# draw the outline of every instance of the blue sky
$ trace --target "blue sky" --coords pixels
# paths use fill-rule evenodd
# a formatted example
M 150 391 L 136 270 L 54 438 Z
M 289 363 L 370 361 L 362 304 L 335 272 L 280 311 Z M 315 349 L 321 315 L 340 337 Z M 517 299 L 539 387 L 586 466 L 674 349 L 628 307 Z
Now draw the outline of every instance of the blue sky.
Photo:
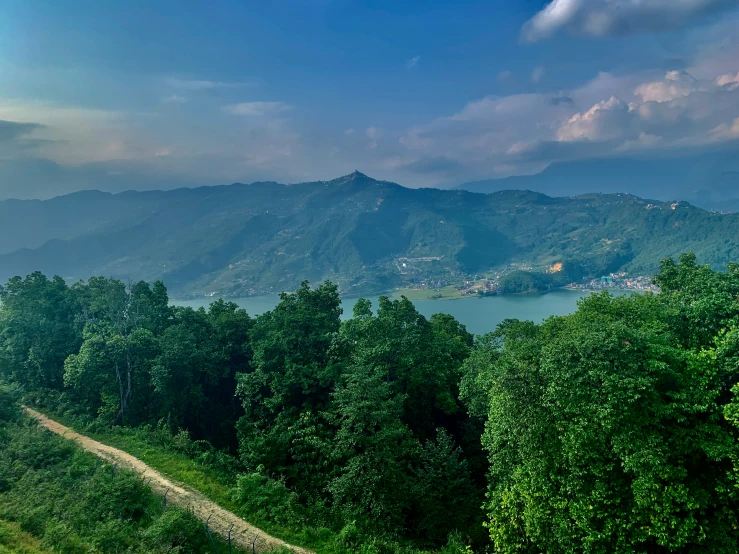
M 668 156 L 685 151 L 731 147 L 739 136 L 739 0 L 456 0 L 375 0 L 174 1 L 138 2 L 3 0 L 0 11 L 0 197 L 48 197 L 88 187 L 112 191 L 272 180 L 292 182 L 332 178 L 355 170 L 411 186 L 447 185 L 469 180 L 538 172 L 552 162 L 611 155 Z

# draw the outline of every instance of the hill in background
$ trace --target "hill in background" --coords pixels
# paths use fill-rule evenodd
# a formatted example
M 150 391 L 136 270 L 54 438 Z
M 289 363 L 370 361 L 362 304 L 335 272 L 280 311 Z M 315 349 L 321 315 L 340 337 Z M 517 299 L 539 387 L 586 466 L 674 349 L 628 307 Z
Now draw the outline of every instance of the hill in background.
M 739 211 L 739 151 L 734 149 L 729 151 L 659 159 L 644 159 L 617 157 L 554 163 L 538 174 L 517 176 L 500 179 L 491 179 L 464 183 L 455 188 L 472 192 L 489 193 L 505 190 L 531 190 L 554 196 L 574 196 L 598 191 L 604 193 L 630 193 L 641 197 L 658 199 L 663 201 L 684 200 L 706 209 L 721 211 Z
M 128 280 L 163 279 L 174 295 L 244 295 L 292 289 L 304 279 L 316 282 L 330 278 L 345 293 L 365 294 L 428 281 L 448 281 L 510 265 L 546 268 L 561 261 L 583 276 L 617 271 L 648 275 L 656 271 L 656 260 L 692 249 L 700 261 L 718 267 L 739 258 L 739 215 L 710 213 L 684 202 L 657 202 L 626 194 L 591 194 L 559 199 L 533 192 L 503 191 L 487 195 L 458 190 L 411 189 L 356 173 L 333 180 L 290 185 L 269 182 L 155 192 L 128 192 L 117 194 L 82 192 L 45 201 L 0 201 L 0 279 L 37 270 L 75 280 L 98 274 Z

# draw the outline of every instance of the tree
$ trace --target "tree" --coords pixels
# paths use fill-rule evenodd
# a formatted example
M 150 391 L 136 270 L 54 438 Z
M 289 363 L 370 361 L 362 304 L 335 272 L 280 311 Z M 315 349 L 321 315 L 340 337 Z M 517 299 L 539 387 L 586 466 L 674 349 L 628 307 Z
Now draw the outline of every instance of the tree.
M 663 307 L 667 312 L 670 326 L 678 335 L 682 343 L 690 348 L 710 347 L 723 328 L 739 323 L 739 264 L 730 264 L 727 272 L 716 272 L 708 266 L 699 266 L 696 261 L 696 256 L 691 252 L 680 256 L 678 263 L 671 259 L 664 259 L 660 265 L 660 271 L 653 280 L 662 290 L 660 297 L 663 301 Z
M 211 331 L 212 349 L 215 356 L 219 358 L 222 370 L 218 381 L 214 384 L 206 387 L 206 395 L 209 400 L 210 413 L 208 427 L 204 429 L 204 435 L 216 445 L 226 446 L 235 451 L 237 447 L 235 427 L 243 413 L 243 406 L 236 394 L 237 374 L 249 372 L 253 355 L 249 336 L 255 321 L 243 309 L 239 309 L 235 303 L 219 300 L 210 305 L 208 319 Z
M 300 472 L 300 468 L 294 464 L 290 452 L 297 422 L 310 426 L 304 419 L 315 417 L 327 407 L 333 387 L 341 371 L 329 356 L 333 335 L 339 331 L 341 310 L 337 286 L 327 282 L 312 290 L 305 281 L 294 294 L 281 294 L 281 301 L 273 310 L 257 317 L 250 333 L 251 347 L 253 351 L 251 372 L 239 374 L 237 392 L 243 403 L 244 415 L 239 421 L 238 428 L 241 455 L 248 467 L 253 469 L 262 464 L 271 475 L 285 475 L 290 485 Z
M 149 378 L 149 367 L 154 354 L 154 333 L 161 330 L 155 326 L 155 321 L 164 321 L 169 309 L 166 305 L 166 292 L 161 285 L 155 285 L 156 293 L 152 292 L 148 284 L 141 282 L 128 287 L 120 281 L 95 276 L 86 283 L 78 283 L 72 291 L 80 306 L 80 318 L 84 323 L 83 343 L 79 353 L 71 355 L 65 364 L 65 383 L 88 401 L 88 409 L 99 409 L 109 417 L 111 409 L 117 409 L 112 423 L 122 424 L 134 403 L 139 413 L 134 420 L 141 421 L 146 404 L 145 399 Z M 97 396 L 98 406 L 90 405 Z
M 457 398 L 457 386 L 461 364 L 469 352 L 470 335 L 452 316 L 435 315 L 430 324 L 405 297 L 394 301 L 381 297 L 377 315 L 373 316 L 367 300 L 356 302 L 353 319 L 344 323 L 333 347 L 346 361 L 344 371 L 334 393 L 330 419 L 338 429 L 327 449 L 334 475 L 328 486 L 332 502 L 344 521 L 356 520 L 358 526 L 366 531 L 402 533 L 407 529 L 432 544 L 439 544 L 454 529 L 465 528 L 476 518 L 481 498 L 473 493 L 470 471 L 463 454 L 450 433 L 459 435 L 464 416 Z
M 75 307 L 70 291 L 63 279 L 57 276 L 50 280 L 38 271 L 24 278 L 16 277 L 9 280 L 5 287 L 0 287 L 0 346 L 4 358 L 3 371 L 9 378 L 32 388 L 48 388 L 61 389 L 63 385 L 64 361 L 69 354 L 77 351 L 81 340 L 80 329 L 75 323 L 76 314 Z
M 482 499 L 480 494 L 474 488 L 469 466 L 463 452 L 445 430 L 438 429 L 436 439 L 427 441 L 420 452 L 420 458 L 412 475 L 411 496 L 415 504 L 411 512 L 410 522 L 416 536 L 423 537 L 432 544 L 441 544 L 453 531 L 468 530 L 475 525 Z
M 458 386 L 462 362 L 469 352 L 467 332 L 450 316 L 435 316 L 435 322 L 431 323 L 419 313 L 406 297 L 392 301 L 386 297 L 380 297 L 377 315 L 372 317 L 368 303 L 355 306 L 355 318 L 346 322 L 341 333 L 344 341 L 348 344 L 353 365 L 372 371 L 389 385 L 393 394 L 404 396 L 403 420 L 414 434 L 423 440 L 434 438 L 438 427 L 452 427 L 457 417 L 463 417 L 461 405 L 458 401 Z
M 119 328 L 106 322 L 86 324 L 80 353 L 70 355 L 65 362 L 64 384 L 72 389 L 84 408 L 115 424 L 138 423 L 146 420 L 147 413 L 150 408 L 147 401 L 150 397 L 149 372 L 151 361 L 156 354 L 156 342 L 150 330 L 138 328 L 122 334 Z
M 489 406 L 483 443 L 490 456 L 490 481 L 487 507 L 491 537 L 500 552 L 612 552 L 616 551 L 687 552 L 697 548 L 713 552 L 732 552 L 736 544 L 738 515 L 732 463 L 737 451 L 737 434 L 724 419 L 724 407 L 721 403 L 721 369 L 710 352 L 685 350 L 672 335 L 653 323 L 654 305 L 663 301 L 657 297 L 615 300 L 603 294 L 583 301 L 576 315 L 549 320 L 533 332 L 521 333 L 519 325 L 510 325 L 503 333 L 501 348 L 478 377 Z M 631 314 L 628 322 L 612 316 L 620 312 Z M 646 316 L 640 321 L 636 316 L 642 309 Z
M 347 371 L 336 391 L 332 408 L 337 430 L 328 450 L 333 476 L 327 487 L 335 510 L 344 522 L 356 521 L 361 528 L 373 532 L 400 532 L 404 527 L 412 505 L 411 476 L 420 454 L 420 444 L 401 419 L 404 397 L 394 392 L 392 386 L 369 366 L 355 365 Z

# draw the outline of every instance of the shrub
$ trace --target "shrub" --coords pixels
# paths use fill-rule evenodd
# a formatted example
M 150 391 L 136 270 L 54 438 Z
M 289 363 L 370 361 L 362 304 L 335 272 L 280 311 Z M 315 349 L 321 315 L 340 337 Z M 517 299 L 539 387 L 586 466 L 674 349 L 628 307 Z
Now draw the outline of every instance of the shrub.
M 166 510 L 144 533 L 144 544 L 148 547 L 150 552 L 168 552 L 172 554 L 180 553 L 205 552 L 209 551 L 211 547 L 204 525 L 191 512 L 173 507 Z
M 288 489 L 282 481 L 277 481 L 259 473 L 250 473 L 240 475 L 237 480 L 237 484 L 232 493 L 233 500 L 244 508 L 248 513 L 253 514 L 263 520 L 285 525 L 302 525 L 304 519 L 298 499 L 298 495 Z

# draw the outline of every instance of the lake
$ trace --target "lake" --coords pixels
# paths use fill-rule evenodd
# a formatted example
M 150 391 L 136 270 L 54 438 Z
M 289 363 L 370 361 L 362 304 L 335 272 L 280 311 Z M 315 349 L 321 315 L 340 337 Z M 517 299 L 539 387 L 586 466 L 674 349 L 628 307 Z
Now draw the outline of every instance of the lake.
M 508 318 L 514 318 L 539 322 L 552 315 L 566 315 L 574 312 L 577 307 L 577 301 L 591 293 L 584 291 L 557 290 L 544 295 L 510 295 L 448 300 L 419 300 L 413 302 L 419 312 L 428 317 L 435 313 L 448 313 L 465 325 L 470 332 L 480 334 L 494 330 L 499 323 Z M 252 316 L 260 314 L 273 308 L 280 298 L 276 295 L 271 295 L 228 299 L 243 308 Z M 206 298 L 194 300 L 173 300 L 174 304 L 196 308 L 208 306 L 216 298 Z M 350 318 L 357 298 L 346 298 L 342 300 L 343 318 Z M 373 309 L 377 308 L 377 297 L 367 297 L 372 301 Z

